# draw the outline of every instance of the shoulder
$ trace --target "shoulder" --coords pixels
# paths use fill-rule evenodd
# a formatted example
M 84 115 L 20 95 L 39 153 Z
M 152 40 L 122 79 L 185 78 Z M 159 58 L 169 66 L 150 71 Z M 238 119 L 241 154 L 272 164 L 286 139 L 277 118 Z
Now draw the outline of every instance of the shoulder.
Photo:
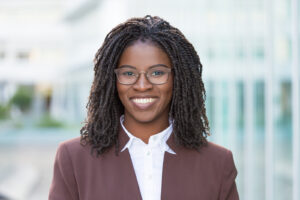
M 75 137 L 77 138 L 74 138 L 64 141 L 59 144 L 59 148 L 65 148 L 74 150 L 79 149 L 83 148 L 82 147 L 82 145 L 80 143 L 80 137 Z
M 88 145 L 82 145 L 80 141 L 80 137 L 76 137 L 76 138 L 71 139 L 61 142 L 58 147 L 57 152 L 57 156 L 62 158 L 66 160 L 69 160 L 75 157 L 86 157 L 90 152 L 90 146 Z
M 232 166 L 233 168 L 234 164 L 233 157 L 231 150 L 228 149 L 220 145 L 216 144 L 212 142 L 208 142 L 207 145 L 203 146 L 196 154 L 197 159 L 202 163 L 206 163 L 206 165 L 213 166 L 223 166 L 223 167 L 228 164 Z
M 218 144 L 216 144 L 212 142 L 208 142 L 206 146 L 202 148 L 203 154 L 204 154 L 208 156 L 213 159 L 216 159 L 218 161 L 224 161 L 224 162 L 233 158 L 231 150 L 228 149 Z M 201 149 L 200 152 L 201 154 Z
M 231 150 L 217 144 L 208 141 L 208 145 L 203 150 L 207 155 L 210 159 L 209 164 L 212 169 L 214 169 L 214 173 L 218 175 L 221 184 L 220 193 L 219 195 L 220 199 L 239 199 L 235 181 L 237 174 L 238 173 L 236 168 Z
M 203 153 L 206 157 L 207 159 L 205 160 L 210 160 L 211 162 L 211 164 L 217 164 L 221 166 L 222 166 L 223 169 L 236 171 L 236 169 L 233 157 L 232 151 L 220 145 L 216 144 L 212 142 L 208 142 L 207 146 L 203 148 Z M 201 149 L 200 152 L 201 154 Z
M 221 155 L 221 157 L 225 156 L 229 154 L 231 154 L 231 150 L 228 149 L 218 144 L 216 144 L 212 142 L 208 142 L 206 146 L 205 146 L 201 149 L 200 150 L 200 154 L 201 152 L 201 151 L 206 154 L 210 156 L 220 157 Z
M 73 152 L 74 150 L 78 150 L 82 149 L 82 145 L 80 143 L 80 137 L 75 137 L 77 138 L 73 138 L 62 142 L 60 144 L 59 142 L 58 151 L 64 151 L 68 150 Z

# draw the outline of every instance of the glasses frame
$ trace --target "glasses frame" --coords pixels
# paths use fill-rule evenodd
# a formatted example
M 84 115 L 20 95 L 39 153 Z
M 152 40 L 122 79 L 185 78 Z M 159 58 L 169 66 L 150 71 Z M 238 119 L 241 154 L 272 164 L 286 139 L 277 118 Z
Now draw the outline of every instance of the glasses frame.
M 119 69 L 126 68 L 131 68 L 137 71 L 138 71 L 136 68 L 129 65 L 124 65 L 119 68 L 115 69 L 114 70 L 115 73 L 118 81 L 120 84 L 127 85 L 132 85 L 136 84 L 136 83 L 139 79 L 141 75 L 141 74 L 145 74 L 145 76 L 148 82 L 154 85 L 161 85 L 167 83 L 169 79 L 170 74 L 173 70 L 173 68 L 170 68 L 165 65 L 160 64 L 152 66 L 145 71 L 139 71 L 138 74 L 137 78 L 136 78 L 135 82 L 134 82 L 130 84 L 122 83 L 119 79 L 118 77 Z M 168 76 L 165 82 L 157 84 L 150 81 L 147 73 L 153 68 L 155 68 L 156 67 L 163 67 L 167 69 L 167 72 L 166 72 Z

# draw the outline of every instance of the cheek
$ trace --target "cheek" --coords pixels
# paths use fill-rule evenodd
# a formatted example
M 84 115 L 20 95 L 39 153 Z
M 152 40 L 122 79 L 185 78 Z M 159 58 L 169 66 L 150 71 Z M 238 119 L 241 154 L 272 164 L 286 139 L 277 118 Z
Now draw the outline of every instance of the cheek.
M 118 95 L 122 103 L 123 104 L 124 104 L 123 100 L 126 98 L 124 97 L 126 92 L 126 87 L 125 89 L 124 85 L 122 85 L 118 83 L 116 84 Z

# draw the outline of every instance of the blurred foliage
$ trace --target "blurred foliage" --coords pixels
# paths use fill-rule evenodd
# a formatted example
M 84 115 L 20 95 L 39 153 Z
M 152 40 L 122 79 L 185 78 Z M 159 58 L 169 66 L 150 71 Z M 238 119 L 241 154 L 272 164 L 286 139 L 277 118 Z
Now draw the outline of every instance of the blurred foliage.
M 29 110 L 31 106 L 33 99 L 34 94 L 34 90 L 32 86 L 30 86 L 20 85 L 17 90 L 16 92 L 10 100 L 10 104 L 13 105 L 14 105 L 19 108 L 22 112 L 25 112 Z
M 12 126 L 17 129 L 22 129 L 24 127 L 24 123 L 23 122 L 19 120 L 15 120 L 14 122 L 13 120 Z
M 3 105 L 0 104 L 0 120 L 3 120 L 9 118 L 10 114 L 10 106 L 9 104 Z
M 59 128 L 64 127 L 64 123 L 55 119 L 51 117 L 49 113 L 46 113 L 37 123 L 36 125 L 39 127 L 55 127 Z

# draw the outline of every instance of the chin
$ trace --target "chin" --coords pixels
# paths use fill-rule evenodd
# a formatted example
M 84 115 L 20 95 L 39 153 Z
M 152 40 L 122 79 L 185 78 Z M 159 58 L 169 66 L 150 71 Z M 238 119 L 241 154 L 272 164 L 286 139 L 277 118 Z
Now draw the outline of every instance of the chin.
M 142 123 L 150 123 L 154 121 L 155 121 L 156 118 L 153 116 L 148 116 L 144 114 L 141 113 L 140 115 L 134 115 L 132 116 L 135 121 Z
M 163 122 L 167 117 L 168 120 L 169 116 L 169 110 L 170 109 L 166 108 L 157 107 L 157 108 L 150 110 L 138 111 L 134 109 L 130 110 L 125 110 L 125 116 L 127 116 L 129 121 L 134 121 L 138 123 L 145 124 L 154 123 L 158 122 L 159 123 Z M 162 111 L 164 112 L 161 112 Z

